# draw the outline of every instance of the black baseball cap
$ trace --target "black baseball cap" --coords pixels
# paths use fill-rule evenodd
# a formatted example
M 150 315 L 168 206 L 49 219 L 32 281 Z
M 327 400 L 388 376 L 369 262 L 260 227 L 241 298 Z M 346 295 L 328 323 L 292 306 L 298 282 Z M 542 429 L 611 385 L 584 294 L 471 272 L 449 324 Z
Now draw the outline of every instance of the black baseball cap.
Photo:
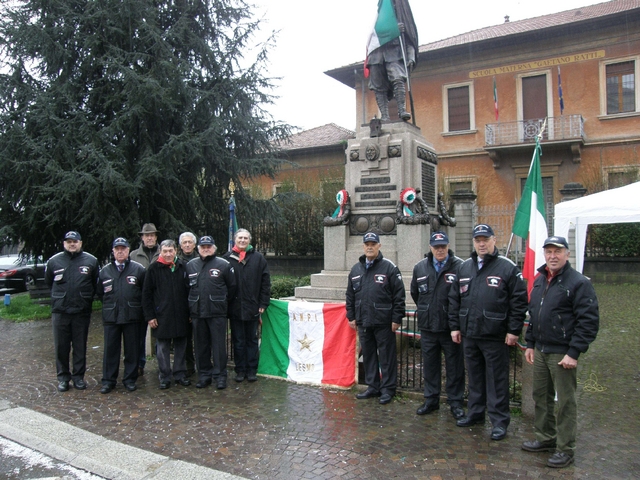
M 559 236 L 553 236 L 548 238 L 544 241 L 543 248 L 548 246 L 551 245 L 563 248 L 569 249 L 568 243 L 566 239 L 566 238 Z
M 494 232 L 491 226 L 490 226 L 486 224 L 479 224 L 474 227 L 473 232 L 473 238 L 480 237 L 478 236 L 489 237 L 494 236 Z

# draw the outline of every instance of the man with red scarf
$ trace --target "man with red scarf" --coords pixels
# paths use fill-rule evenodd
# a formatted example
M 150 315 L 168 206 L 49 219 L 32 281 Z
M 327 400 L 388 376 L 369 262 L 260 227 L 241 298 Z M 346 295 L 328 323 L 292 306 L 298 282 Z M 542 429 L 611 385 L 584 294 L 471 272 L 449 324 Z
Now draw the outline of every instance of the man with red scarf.
M 187 386 L 191 383 L 186 377 L 186 363 L 185 358 L 187 339 L 187 327 L 189 320 L 189 309 L 187 301 L 188 291 L 185 266 L 182 260 L 177 257 L 177 248 L 174 240 L 164 240 L 160 245 L 160 254 L 157 260 L 149 265 L 145 278 L 142 297 L 144 317 L 157 341 L 157 356 L 159 371 L 160 389 L 168 389 L 171 385 L 171 377 L 182 386 Z M 174 351 L 174 361 L 172 370 L 170 358 L 172 342 Z
M 224 255 L 234 268 L 238 288 L 232 302 L 230 316 L 236 375 L 235 380 L 240 383 L 246 378 L 250 383 L 257 380 L 256 374 L 258 366 L 258 340 L 257 333 L 260 316 L 268 306 L 270 302 L 270 275 L 266 259 L 250 245 L 251 235 L 247 229 L 239 229 L 236 233 L 234 239 L 235 244 L 231 251 Z

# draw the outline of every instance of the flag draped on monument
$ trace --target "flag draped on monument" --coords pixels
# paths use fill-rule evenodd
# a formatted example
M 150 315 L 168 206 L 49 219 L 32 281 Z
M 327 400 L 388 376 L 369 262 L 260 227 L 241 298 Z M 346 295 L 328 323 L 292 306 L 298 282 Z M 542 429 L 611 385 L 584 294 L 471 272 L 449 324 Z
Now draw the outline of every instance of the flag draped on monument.
M 379 0 L 377 15 L 372 32 L 367 43 L 365 62 L 364 66 L 365 76 L 368 77 L 367 58 L 371 52 L 394 39 L 399 37 L 401 33 L 398 26 L 398 22 L 393 5 L 392 0 Z
M 542 246 L 548 235 L 546 221 L 540 164 L 541 150 L 539 135 L 536 139 L 536 145 L 522 197 L 518 206 L 515 217 L 512 232 L 519 237 L 526 239 L 525 259 L 523 269 L 523 276 L 527 281 L 527 289 L 530 294 L 534 280 L 538 274 L 537 269 L 545 263 Z
M 337 304 L 306 302 L 289 302 L 272 299 L 270 305 L 262 315 L 262 339 L 258 373 L 280 377 L 299 383 L 334 385 L 347 388 L 355 384 L 355 358 L 356 332 L 350 328 L 346 319 L 346 310 L 344 304 Z

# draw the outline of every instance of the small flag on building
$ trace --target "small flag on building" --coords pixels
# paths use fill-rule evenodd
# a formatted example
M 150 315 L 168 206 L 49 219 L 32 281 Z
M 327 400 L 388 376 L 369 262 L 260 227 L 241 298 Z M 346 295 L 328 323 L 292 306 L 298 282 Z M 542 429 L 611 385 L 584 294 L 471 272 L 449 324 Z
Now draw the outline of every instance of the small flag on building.
M 337 304 L 306 302 L 289 302 L 272 299 L 270 305 L 262 315 L 262 339 L 258 373 L 284 378 L 291 381 L 300 383 L 337 386 L 347 388 L 356 382 L 356 366 L 355 362 L 356 332 L 347 324 L 345 304 Z
M 494 102 L 495 118 L 497 122 L 499 119 L 498 97 L 496 79 L 494 76 L 493 81 L 493 92 Z
M 536 145 L 523 193 L 516 212 L 512 232 L 516 235 L 526 240 L 525 258 L 522 275 L 527 281 L 527 288 L 529 295 L 532 289 L 535 277 L 539 274 L 536 270 L 545 263 L 542 246 L 548 235 L 546 220 L 540 163 L 540 158 L 542 154 L 540 143 L 540 139 L 545 126 L 536 138 Z
M 562 87 L 561 76 L 560 68 L 558 65 L 558 92 L 560 109 L 561 111 L 561 115 L 563 114 L 564 106 L 563 91 Z

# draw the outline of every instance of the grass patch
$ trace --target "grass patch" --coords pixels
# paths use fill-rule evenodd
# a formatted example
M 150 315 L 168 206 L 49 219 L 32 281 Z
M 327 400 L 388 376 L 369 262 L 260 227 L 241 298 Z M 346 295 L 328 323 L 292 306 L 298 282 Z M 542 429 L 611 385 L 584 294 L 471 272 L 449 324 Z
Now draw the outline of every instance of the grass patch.
M 0 305 L 0 318 L 10 320 L 17 323 L 26 321 L 46 319 L 51 317 L 51 307 L 48 305 L 42 305 L 32 302 L 28 293 L 11 295 L 11 304 L 5 307 L 4 303 Z
M 51 309 L 50 305 L 42 305 L 32 301 L 28 293 L 11 294 L 11 303 L 7 308 L 4 303 L 0 304 L 0 318 L 12 321 L 17 323 L 51 318 Z M 99 300 L 94 300 L 92 304 L 92 311 L 100 311 L 103 303 Z

